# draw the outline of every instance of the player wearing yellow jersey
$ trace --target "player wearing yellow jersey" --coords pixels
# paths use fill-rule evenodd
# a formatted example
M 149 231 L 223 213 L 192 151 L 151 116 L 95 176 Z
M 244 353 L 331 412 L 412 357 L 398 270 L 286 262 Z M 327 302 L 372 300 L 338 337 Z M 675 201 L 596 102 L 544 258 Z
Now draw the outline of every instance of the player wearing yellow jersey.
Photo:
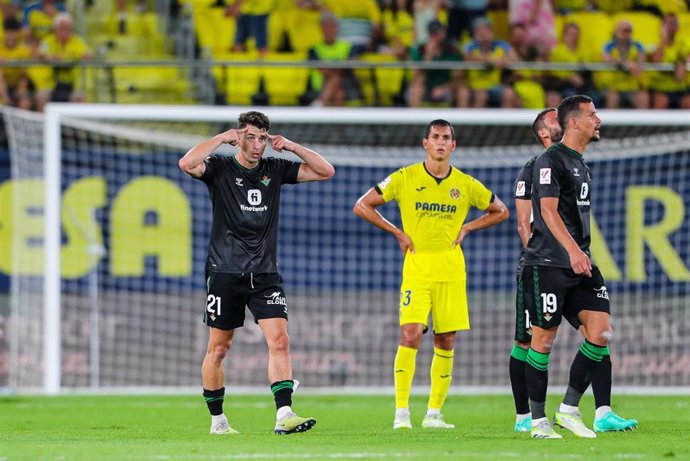
M 467 303 L 465 263 L 461 245 L 466 236 L 474 231 L 497 224 L 508 218 L 508 209 L 495 195 L 480 182 L 450 164 L 450 156 L 456 146 L 455 132 L 450 123 L 444 120 L 434 120 L 427 125 L 422 143 L 428 154 L 423 162 L 405 167 L 390 175 L 358 200 L 353 210 L 356 215 L 395 236 L 404 255 L 403 278 L 401 286 L 400 309 L 401 337 L 394 364 L 396 410 L 394 429 L 411 428 L 409 397 L 415 370 L 416 355 L 431 312 L 434 335 L 434 355 L 431 366 L 431 388 L 427 413 L 422 423 L 425 428 L 454 428 L 445 422 L 441 413 L 451 382 L 456 331 L 470 329 Z M 377 207 L 393 200 L 397 201 L 401 214 L 403 229 L 398 228 L 379 213 Z M 465 224 L 465 219 L 471 206 L 487 212 L 480 217 Z

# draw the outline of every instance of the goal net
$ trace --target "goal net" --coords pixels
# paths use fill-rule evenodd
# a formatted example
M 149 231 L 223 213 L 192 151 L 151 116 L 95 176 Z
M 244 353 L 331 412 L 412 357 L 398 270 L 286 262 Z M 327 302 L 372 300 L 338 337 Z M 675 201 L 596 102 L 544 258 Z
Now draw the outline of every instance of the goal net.
M 206 187 L 180 172 L 176 162 L 193 145 L 233 126 L 243 108 L 83 105 L 51 104 L 45 116 L 3 108 L 10 144 L 13 177 L 0 185 L 1 202 L 13 204 L 2 218 L 12 232 L 8 334 L 0 346 L 0 363 L 7 363 L 0 384 L 21 391 L 40 389 L 50 393 L 79 388 L 140 390 L 144 388 L 200 389 L 200 364 L 206 349 L 204 264 L 212 215 Z M 422 131 L 428 121 L 443 117 L 454 124 L 459 141 L 452 163 L 482 181 L 514 210 L 511 187 L 521 165 L 540 150 L 528 130 L 537 111 L 501 111 L 265 108 L 272 121 L 271 130 L 320 152 L 336 166 L 336 174 L 330 181 L 283 187 L 280 218 L 279 261 L 290 308 L 291 351 L 295 375 L 308 387 L 389 389 L 393 384 L 392 365 L 399 335 L 398 303 L 402 258 L 395 238 L 356 218 L 351 211 L 356 199 L 398 167 L 423 160 Z M 608 282 L 615 334 L 611 347 L 615 386 L 674 387 L 690 386 L 690 120 L 680 112 L 602 111 L 602 141 L 592 145 L 585 156 L 593 172 L 594 258 Z M 458 334 L 453 389 L 508 387 L 507 365 L 514 335 L 516 267 L 520 245 L 513 214 L 507 223 L 470 235 L 462 245 L 467 261 L 471 330 Z M 226 366 L 227 387 L 266 387 L 267 352 L 260 332 L 249 314 L 244 327 L 237 332 Z M 566 384 L 569 365 L 582 339 L 565 323 L 558 335 L 550 366 L 551 384 Z M 431 335 L 424 335 L 414 386 L 427 387 L 432 345 Z M 380 208 L 385 216 L 399 224 L 398 208 L 393 203 Z

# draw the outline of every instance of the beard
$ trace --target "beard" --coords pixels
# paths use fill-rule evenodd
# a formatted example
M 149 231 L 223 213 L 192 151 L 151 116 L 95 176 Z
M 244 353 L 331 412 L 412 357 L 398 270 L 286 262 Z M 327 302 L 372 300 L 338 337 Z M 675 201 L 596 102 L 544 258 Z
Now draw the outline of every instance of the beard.
M 559 127 L 559 129 L 550 129 L 549 132 L 549 136 L 552 142 L 556 143 L 561 141 L 562 137 L 562 131 Z
M 600 134 L 597 129 L 597 131 L 595 131 L 590 139 L 590 142 L 598 142 L 600 139 Z

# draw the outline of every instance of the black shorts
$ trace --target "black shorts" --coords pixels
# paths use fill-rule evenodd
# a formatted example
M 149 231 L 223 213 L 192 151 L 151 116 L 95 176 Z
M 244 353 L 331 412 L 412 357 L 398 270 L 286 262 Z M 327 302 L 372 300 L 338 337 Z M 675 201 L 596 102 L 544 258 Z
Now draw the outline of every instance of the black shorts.
M 245 318 L 245 307 L 249 308 L 256 322 L 262 319 L 281 318 L 288 319 L 285 293 L 282 284 L 283 280 L 279 273 L 245 274 L 231 274 L 206 271 L 207 287 L 207 298 L 204 319 L 205 323 L 210 327 L 226 330 L 230 330 L 243 326 Z
M 530 343 L 532 332 L 529 312 L 524 301 L 524 291 L 521 280 L 521 274 L 518 274 L 516 278 L 517 282 L 515 331 L 514 340 L 521 343 Z M 562 315 L 575 330 L 579 330 L 581 323 L 576 315 L 567 312 Z M 521 270 L 524 268 L 522 259 L 518 269 Z
M 524 266 L 517 294 L 522 296 L 523 307 L 522 316 L 528 318 L 523 321 L 522 327 L 529 321 L 533 325 L 546 329 L 559 326 L 564 316 L 577 329 L 580 325 L 577 316 L 580 311 L 584 310 L 610 313 L 608 294 L 603 277 L 597 267 L 593 265 L 591 277 L 575 274 L 573 269 L 544 266 Z M 516 341 L 518 334 L 519 323 L 516 329 Z

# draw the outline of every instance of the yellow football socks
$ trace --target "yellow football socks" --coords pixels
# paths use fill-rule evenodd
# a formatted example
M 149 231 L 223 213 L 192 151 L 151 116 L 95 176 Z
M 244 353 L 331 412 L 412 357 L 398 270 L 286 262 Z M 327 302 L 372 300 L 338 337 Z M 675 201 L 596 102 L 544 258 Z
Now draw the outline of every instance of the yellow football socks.
M 396 355 L 394 363 L 394 374 L 395 392 L 396 408 L 409 408 L 409 398 L 413 379 L 415 371 L 415 366 L 417 351 L 418 350 L 404 346 L 399 346 Z
M 431 387 L 428 408 L 433 409 L 440 410 L 443 406 L 449 391 L 452 378 L 454 351 L 441 349 L 435 347 L 430 371 Z

